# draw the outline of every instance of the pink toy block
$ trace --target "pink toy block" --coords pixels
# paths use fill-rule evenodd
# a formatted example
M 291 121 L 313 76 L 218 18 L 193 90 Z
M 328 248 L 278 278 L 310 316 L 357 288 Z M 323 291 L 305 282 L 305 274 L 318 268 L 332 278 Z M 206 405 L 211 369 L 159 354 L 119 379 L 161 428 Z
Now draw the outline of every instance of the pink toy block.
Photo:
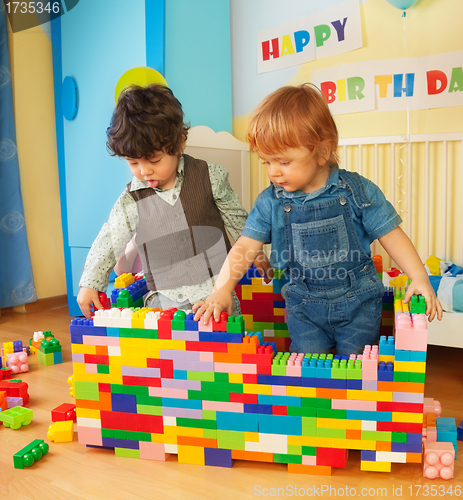
M 423 476 L 427 478 L 432 479 L 439 477 L 448 480 L 454 477 L 454 461 L 455 451 L 453 445 L 450 443 L 436 442 L 426 442 L 424 446 L 423 465 Z
M 165 461 L 170 455 L 170 453 L 166 453 L 165 449 L 165 445 L 162 443 L 148 442 L 144 441 L 140 441 L 139 446 L 140 455 L 140 459 L 144 459 L 161 461 Z
M 426 319 L 425 315 L 415 314 L 412 316 L 406 313 L 397 313 L 396 322 L 395 348 L 400 350 L 427 351 L 427 341 L 428 333 Z
M 233 412 L 236 413 L 244 413 L 244 403 L 234 402 L 230 402 L 208 401 L 203 401 L 202 406 L 203 410 L 214 411 Z
M 435 400 L 432 398 L 424 398 L 423 414 L 431 413 L 435 413 L 438 418 L 441 414 L 442 410 L 440 402 Z
M 371 380 L 377 380 L 378 368 L 378 346 L 374 346 L 366 345 L 362 357 L 362 379 L 370 381 Z
M 11 370 L 13 374 L 28 372 L 29 370 L 27 353 L 23 352 L 14 352 L 6 355 L 7 359 L 7 363 Z
M 286 386 L 272 385 L 272 395 L 280 395 L 285 396 L 287 395 Z
M 103 446 L 101 428 L 97 428 L 89 427 L 77 426 L 78 436 L 78 442 L 81 444 L 97 446 Z

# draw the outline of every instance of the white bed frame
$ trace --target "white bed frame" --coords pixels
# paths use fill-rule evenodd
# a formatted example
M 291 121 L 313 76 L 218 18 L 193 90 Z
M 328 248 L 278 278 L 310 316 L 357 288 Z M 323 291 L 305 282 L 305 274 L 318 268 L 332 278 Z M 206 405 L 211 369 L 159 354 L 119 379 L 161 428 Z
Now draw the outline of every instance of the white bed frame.
M 400 213 L 404 221 L 402 227 L 414 243 L 423 262 L 430 254 L 463 266 L 463 133 L 449 133 L 340 139 L 339 147 L 340 165 L 349 170 L 359 172 L 377 184 Z M 201 126 L 190 129 L 186 152 L 199 158 L 222 165 L 229 171 L 231 185 L 238 194 L 244 207 L 249 211 L 252 205 L 250 185 L 251 185 L 250 155 L 247 144 L 224 132 L 217 133 L 207 127 Z M 463 348 L 463 313 L 444 313 L 444 318 L 440 323 L 436 320 L 429 324 L 428 344 Z M 393 264 L 376 241 L 372 252 L 382 254 L 385 269 Z M 265 172 L 259 171 L 257 176 L 259 193 L 269 184 Z M 421 215 L 418 219 L 415 214 Z

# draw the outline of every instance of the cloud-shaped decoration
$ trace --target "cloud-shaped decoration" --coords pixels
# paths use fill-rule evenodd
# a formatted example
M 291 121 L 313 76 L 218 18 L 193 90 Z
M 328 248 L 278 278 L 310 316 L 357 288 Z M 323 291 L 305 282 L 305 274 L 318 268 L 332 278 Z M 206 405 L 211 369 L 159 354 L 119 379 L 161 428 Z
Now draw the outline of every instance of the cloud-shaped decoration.
M 6 233 L 14 234 L 20 231 L 25 225 L 25 220 L 23 214 L 17 211 L 12 211 L 3 217 L 3 218 L 0 222 L 0 230 Z
M 0 160 L 1 162 L 5 162 L 10 160 L 16 156 L 17 152 L 16 144 L 10 139 L 2 139 L 0 142 Z

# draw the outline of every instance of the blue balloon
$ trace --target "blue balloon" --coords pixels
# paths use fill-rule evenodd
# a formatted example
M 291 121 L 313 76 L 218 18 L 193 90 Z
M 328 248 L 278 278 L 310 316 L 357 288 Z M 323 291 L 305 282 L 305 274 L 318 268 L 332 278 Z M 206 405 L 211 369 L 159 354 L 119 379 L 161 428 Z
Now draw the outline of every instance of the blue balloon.
M 416 4 L 419 0 L 387 0 L 391 5 L 395 7 L 400 9 L 405 10 L 411 7 Z

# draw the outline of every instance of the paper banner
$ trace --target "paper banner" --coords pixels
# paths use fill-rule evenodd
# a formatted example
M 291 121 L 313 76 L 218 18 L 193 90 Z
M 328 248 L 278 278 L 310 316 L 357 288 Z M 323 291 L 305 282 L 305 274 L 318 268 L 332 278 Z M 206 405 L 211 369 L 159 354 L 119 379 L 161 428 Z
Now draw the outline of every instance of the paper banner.
M 313 15 L 263 30 L 258 32 L 257 41 L 258 73 L 272 71 L 302 64 L 309 61 L 341 54 L 362 47 L 362 35 L 359 0 L 349 0 L 344 3 Z
M 463 105 L 463 51 L 418 58 L 397 59 L 365 62 L 312 71 L 312 82 L 318 86 L 326 97 L 333 115 L 374 110 L 381 111 L 414 110 Z

